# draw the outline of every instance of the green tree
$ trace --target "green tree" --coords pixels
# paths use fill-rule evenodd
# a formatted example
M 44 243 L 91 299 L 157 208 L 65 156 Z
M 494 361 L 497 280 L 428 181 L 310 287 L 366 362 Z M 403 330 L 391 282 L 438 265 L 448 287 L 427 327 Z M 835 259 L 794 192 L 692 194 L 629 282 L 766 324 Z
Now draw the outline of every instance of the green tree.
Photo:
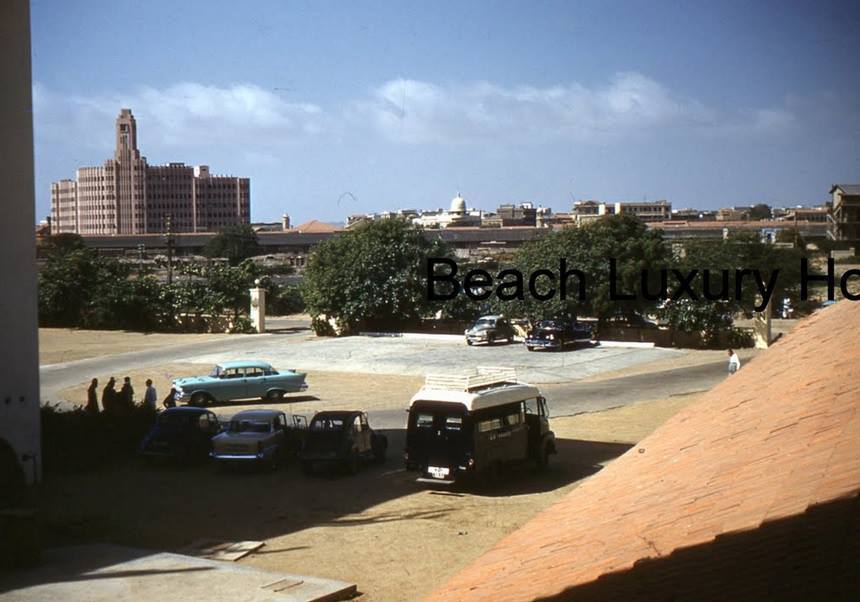
M 749 218 L 753 220 L 759 220 L 770 219 L 772 216 L 772 211 L 770 206 L 764 203 L 760 203 L 755 205 L 750 209 L 749 214 Z
M 606 217 L 586 226 L 555 231 L 522 247 L 517 253 L 511 266 L 523 274 L 527 285 L 529 275 L 538 269 L 559 270 L 561 258 L 565 259 L 568 270 L 577 269 L 585 275 L 585 300 L 579 300 L 579 278 L 572 276 L 567 280 L 567 300 L 560 299 L 558 282 L 551 284 L 545 277 L 537 280 L 538 293 L 546 294 L 551 286 L 556 287 L 556 295 L 545 301 L 537 300 L 526 292 L 522 300 L 494 301 L 497 310 L 511 316 L 527 318 L 531 321 L 547 317 L 576 314 L 594 315 L 603 321 L 613 317 L 631 318 L 648 313 L 656 304 L 638 294 L 643 270 L 653 273 L 667 262 L 670 254 L 658 230 L 649 230 L 641 220 L 626 214 Z M 634 300 L 614 300 L 610 298 L 610 259 L 615 259 L 617 293 L 635 294 Z
M 222 228 L 206 246 L 203 251 L 205 255 L 212 258 L 226 258 L 231 266 L 236 266 L 243 261 L 260 253 L 257 237 L 250 225 L 235 225 Z
M 329 318 L 334 320 L 341 331 L 350 332 L 362 326 L 370 328 L 402 327 L 416 322 L 433 310 L 427 299 L 427 257 L 450 256 L 450 252 L 438 239 L 428 240 L 422 231 L 403 219 L 387 219 L 367 222 L 317 246 L 308 261 L 302 286 L 302 294 L 317 332 L 325 332 Z
M 801 249 L 783 248 L 762 242 L 756 233 L 738 233 L 722 241 L 689 241 L 674 258 L 672 266 L 683 273 L 698 269 L 698 275 L 690 285 L 698 299 L 691 299 L 685 296 L 662 304 L 659 314 L 663 321 L 679 330 L 704 333 L 706 338 L 712 340 L 722 331 L 731 328 L 735 314 L 741 313 L 750 316 L 760 305 L 760 292 L 751 276 L 743 277 L 739 291 L 736 284 L 737 269 L 759 270 L 764 282 L 769 282 L 774 272 L 778 270 L 772 295 L 772 302 L 776 307 L 786 297 L 796 304 L 799 297 L 800 263 L 803 254 Z M 708 269 L 709 289 L 714 297 L 725 289 L 724 298 L 710 300 L 704 297 L 704 269 Z M 728 288 L 724 287 L 723 272 L 728 273 Z

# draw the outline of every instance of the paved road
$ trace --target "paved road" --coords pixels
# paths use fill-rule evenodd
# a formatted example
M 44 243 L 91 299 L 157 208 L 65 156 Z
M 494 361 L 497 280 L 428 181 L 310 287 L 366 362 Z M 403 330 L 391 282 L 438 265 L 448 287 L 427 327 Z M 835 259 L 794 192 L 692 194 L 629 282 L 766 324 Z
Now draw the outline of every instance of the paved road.
M 124 372 L 131 369 L 185 360 L 199 354 L 228 352 L 232 351 L 239 353 L 275 338 L 304 336 L 300 330 L 294 333 L 284 334 L 238 335 L 234 337 L 204 342 L 176 345 L 160 349 L 148 349 L 142 351 L 90 358 L 40 367 L 40 387 L 42 400 L 54 400 L 58 391 L 84 382 L 95 376 L 113 374 L 119 377 Z
M 726 362 L 722 360 L 691 367 L 677 368 L 650 373 L 608 379 L 596 382 L 577 382 L 540 387 L 548 400 L 551 416 L 571 416 L 582 413 L 601 411 L 642 401 L 661 399 L 676 395 L 707 391 L 727 377 Z M 405 428 L 406 414 L 404 409 L 372 411 L 368 413 L 372 425 L 377 428 L 386 429 Z

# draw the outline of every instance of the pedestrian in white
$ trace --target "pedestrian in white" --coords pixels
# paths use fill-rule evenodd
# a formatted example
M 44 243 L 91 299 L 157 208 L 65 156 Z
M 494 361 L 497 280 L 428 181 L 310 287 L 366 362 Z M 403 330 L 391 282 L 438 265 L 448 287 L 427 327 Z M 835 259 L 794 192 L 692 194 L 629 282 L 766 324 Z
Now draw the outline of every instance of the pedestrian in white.
M 736 352 L 732 349 L 728 349 L 729 362 L 728 363 L 728 370 L 730 374 L 735 373 L 740 367 L 740 360 Z
M 150 379 L 145 380 L 146 388 L 143 403 L 144 406 L 150 408 L 153 412 L 156 411 L 157 401 L 157 394 L 156 390 L 152 384 L 152 380 Z

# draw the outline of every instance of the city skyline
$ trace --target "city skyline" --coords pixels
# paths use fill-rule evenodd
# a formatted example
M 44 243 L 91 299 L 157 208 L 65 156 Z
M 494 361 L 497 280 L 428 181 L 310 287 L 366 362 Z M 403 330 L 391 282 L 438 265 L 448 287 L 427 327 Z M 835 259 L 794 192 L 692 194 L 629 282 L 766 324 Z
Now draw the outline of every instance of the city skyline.
M 34 117 L 36 138 L 37 216 L 50 212 L 50 184 L 84 165 L 98 164 L 113 145 L 108 131 L 120 106 L 132 106 L 143 130 L 139 144 L 153 164 L 181 157 L 188 163 L 217 165 L 220 172 L 246 175 L 254 181 L 251 221 L 276 221 L 286 211 L 296 224 L 313 218 L 340 223 L 350 214 L 398 209 L 444 207 L 459 190 L 473 207 L 493 210 L 501 203 L 530 201 L 565 212 L 575 200 L 592 198 L 609 202 L 668 199 L 675 207 L 712 208 L 761 202 L 779 206 L 822 203 L 832 183 L 860 181 L 860 114 L 854 45 L 859 12 L 855 3 L 800 5 L 726 3 L 708 8 L 628 3 L 548 3 L 535 7 L 514 3 L 426 6 L 370 2 L 350 4 L 261 3 L 251 12 L 230 5 L 153 3 L 143 12 L 128 4 L 96 3 L 75 7 L 53 2 L 33 2 Z M 127 21 L 136 35 L 114 25 Z

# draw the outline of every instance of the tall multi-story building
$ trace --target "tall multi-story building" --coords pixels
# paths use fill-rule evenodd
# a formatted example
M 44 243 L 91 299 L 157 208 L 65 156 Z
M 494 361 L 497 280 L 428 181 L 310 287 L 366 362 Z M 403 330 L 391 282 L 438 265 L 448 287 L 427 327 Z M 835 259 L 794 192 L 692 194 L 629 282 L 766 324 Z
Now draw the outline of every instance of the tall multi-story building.
M 123 108 L 116 121 L 115 155 L 100 167 L 79 167 L 75 180 L 63 180 L 53 183 L 51 189 L 52 233 L 74 232 L 83 235 L 139 234 L 164 232 L 169 218 L 173 232 L 203 232 L 216 230 L 225 226 L 250 223 L 250 179 L 210 175 L 208 166 L 189 166 L 182 163 L 170 163 L 166 165 L 149 165 L 138 149 L 136 121 L 130 109 Z

